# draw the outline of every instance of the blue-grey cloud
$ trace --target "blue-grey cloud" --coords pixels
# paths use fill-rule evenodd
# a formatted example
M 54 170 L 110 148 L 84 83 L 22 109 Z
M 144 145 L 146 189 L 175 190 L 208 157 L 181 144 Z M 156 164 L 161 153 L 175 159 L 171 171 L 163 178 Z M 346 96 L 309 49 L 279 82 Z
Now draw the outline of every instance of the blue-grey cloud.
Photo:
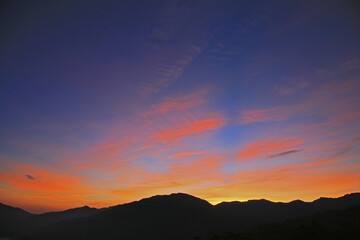
M 24 176 L 29 180 L 36 180 L 36 178 L 34 176 L 27 174 Z
M 270 158 L 281 157 L 287 155 L 288 155 L 300 152 L 303 150 L 301 149 L 297 149 L 295 150 L 291 150 L 278 153 L 271 155 L 270 155 L 266 158 Z

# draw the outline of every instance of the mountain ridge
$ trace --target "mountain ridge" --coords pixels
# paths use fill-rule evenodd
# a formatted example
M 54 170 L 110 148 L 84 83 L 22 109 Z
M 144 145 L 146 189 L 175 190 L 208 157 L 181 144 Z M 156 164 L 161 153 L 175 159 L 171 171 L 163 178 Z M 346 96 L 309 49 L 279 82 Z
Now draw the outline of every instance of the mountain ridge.
M 85 206 L 57 212 L 51 212 L 37 215 L 30 214 L 11 225 L 0 225 L 0 237 L 5 234 L 9 237 L 18 237 L 15 239 L 77 239 L 85 238 L 90 239 L 103 238 L 105 233 L 107 239 L 143 239 L 150 235 L 156 234 L 158 239 L 188 239 L 192 236 L 204 237 L 211 233 L 220 233 L 226 231 L 240 231 L 261 224 L 273 222 L 280 222 L 290 218 L 308 216 L 324 211 L 342 209 L 360 204 L 360 193 L 356 192 L 336 198 L 319 198 L 312 202 L 307 202 L 296 200 L 286 203 L 269 201 L 264 199 L 252 200 L 241 202 L 237 201 L 225 202 L 213 205 L 205 200 L 185 193 L 175 193 L 168 195 L 157 195 L 132 202 L 101 209 Z
M 56 211 L 52 211 L 40 213 L 33 213 L 31 212 L 18 207 L 11 206 L 11 205 L 0 202 L 0 207 L 2 206 L 1 205 L 13 208 L 16 208 L 26 212 L 33 215 L 41 215 L 49 213 L 58 213 L 73 210 L 85 208 L 96 209 L 100 210 L 101 209 L 106 209 L 115 207 L 121 205 L 128 204 L 156 197 L 170 196 L 177 195 L 185 195 L 200 199 L 205 201 L 214 206 L 220 205 L 226 203 L 241 203 L 256 202 L 260 201 L 272 203 L 286 204 L 293 203 L 301 202 L 304 203 L 311 203 L 315 202 L 319 200 L 327 200 L 343 198 L 349 196 L 359 195 L 360 198 L 360 192 L 356 192 L 350 193 L 337 197 L 320 197 L 312 201 L 304 201 L 300 199 L 297 199 L 286 202 L 278 201 L 274 201 L 263 198 L 257 199 L 251 199 L 243 201 L 233 200 L 235 201 L 223 201 L 216 204 L 212 204 L 206 200 L 204 199 L 199 198 L 189 194 L 180 192 L 176 192 L 178 193 L 165 194 L 153 195 L 154 196 L 145 197 L 141 199 L 125 203 L 104 207 L 98 208 L 94 207 L 90 207 L 86 205 L 84 205 L 67 209 Z

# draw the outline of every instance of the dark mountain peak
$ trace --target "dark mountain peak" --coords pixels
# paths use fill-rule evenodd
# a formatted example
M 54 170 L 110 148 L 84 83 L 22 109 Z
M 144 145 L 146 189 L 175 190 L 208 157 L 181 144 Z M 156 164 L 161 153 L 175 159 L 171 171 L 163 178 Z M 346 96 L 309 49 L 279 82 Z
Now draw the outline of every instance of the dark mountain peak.
M 90 215 L 99 211 L 99 209 L 95 208 L 91 208 L 87 206 L 85 206 L 81 207 L 73 208 L 62 211 L 53 212 L 49 212 L 41 214 L 42 215 L 46 216 L 47 215 L 73 215 L 86 216 Z
M 333 202 L 333 201 L 338 203 L 339 201 L 343 201 L 350 202 L 348 201 L 355 202 L 359 202 L 360 205 L 360 193 L 356 192 L 357 193 L 353 193 L 347 194 L 343 196 L 335 198 L 323 197 L 318 198 L 320 199 L 315 200 L 312 202 L 306 202 L 298 199 L 292 201 L 288 203 L 284 202 L 273 202 L 266 199 L 256 199 L 244 201 L 240 201 L 222 202 L 216 205 L 218 206 L 231 205 L 259 205 L 285 204 L 294 204 L 315 203 Z
M 15 207 L 14 207 L 4 204 L 0 202 L 0 208 L 11 208 L 15 209 Z
M 0 203 L 0 215 L 8 214 L 17 215 L 28 216 L 32 215 L 32 214 L 22 209 L 15 207 L 10 206 L 2 203 Z
M 98 209 L 96 208 L 90 207 L 86 205 L 85 206 L 74 208 L 66 210 L 67 211 L 77 211 L 81 210 L 79 211 L 84 210 L 93 210 L 91 209 L 96 210 Z
M 360 192 L 356 192 L 354 193 L 346 194 L 343 196 L 339 198 L 341 199 L 351 199 L 349 198 L 354 199 L 360 199 Z
M 159 204 L 174 205 L 183 206 L 183 205 L 212 206 L 210 203 L 205 200 L 198 198 L 188 194 L 182 193 L 173 193 L 169 195 L 157 195 L 147 198 L 142 199 L 136 203 L 143 204 Z
M 223 206 L 227 205 L 240 206 L 251 206 L 268 205 L 275 204 L 274 202 L 264 199 L 252 199 L 254 200 L 242 201 L 236 201 L 226 202 L 222 202 L 216 205 L 217 206 Z
M 290 204 L 304 204 L 305 202 L 301 200 L 297 199 L 298 200 L 294 200 L 290 202 L 288 203 Z
M 189 194 L 179 192 L 177 193 L 172 193 L 169 195 L 167 195 L 173 197 L 186 198 L 193 198 L 200 199 Z
M 273 204 L 274 202 L 264 199 L 256 199 L 254 200 L 249 200 L 242 203 L 246 204 Z
M 161 195 L 157 195 L 147 198 L 143 198 L 146 199 L 152 199 L 159 198 L 176 199 L 200 199 L 189 194 L 183 193 L 172 193 L 170 194 Z
M 132 211 L 136 212 L 139 214 L 146 214 L 153 215 L 162 214 L 171 216 L 171 212 L 173 214 L 179 212 L 192 212 L 205 211 L 213 206 L 205 200 L 192 196 L 188 194 L 180 193 L 174 193 L 169 195 L 157 195 L 147 198 L 140 199 L 141 200 L 115 206 L 105 211 L 102 211 L 101 215 L 115 215 L 120 216 L 125 214 L 125 212 Z
M 346 194 L 340 197 L 335 198 L 325 197 L 321 197 L 318 199 L 313 202 L 320 201 L 325 201 L 337 199 L 360 199 L 360 193 L 356 192 L 354 193 Z
M 335 198 L 325 197 L 321 197 L 318 199 L 314 201 L 320 201 L 318 200 L 322 201 L 325 201 L 330 200 Z
M 338 209 L 339 207 L 344 208 L 354 205 L 360 204 L 360 193 L 353 193 L 351 194 L 347 194 L 341 197 L 337 198 L 328 198 L 322 197 L 312 202 L 313 205 L 317 206 L 323 210 L 324 209 Z

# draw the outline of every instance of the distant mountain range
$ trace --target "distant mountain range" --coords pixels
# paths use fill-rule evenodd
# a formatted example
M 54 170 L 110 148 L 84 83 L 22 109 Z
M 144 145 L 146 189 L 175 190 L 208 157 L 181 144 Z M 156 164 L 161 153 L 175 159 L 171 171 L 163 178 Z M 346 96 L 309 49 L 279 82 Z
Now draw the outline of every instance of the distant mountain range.
M 321 198 L 312 202 L 305 202 L 298 200 L 287 203 L 278 203 L 265 200 L 252 200 L 245 202 L 224 202 L 216 205 L 212 205 L 206 201 L 187 194 L 177 193 L 176 194 L 156 196 L 129 203 L 102 209 L 91 208 L 86 206 L 59 212 L 53 212 L 41 214 L 32 214 L 20 209 L 0 204 L 0 238 L 25 240 L 38 239 L 129 239 L 133 240 L 154 239 L 174 240 L 197 239 L 313 239 L 305 234 L 306 238 L 301 238 L 302 234 L 290 235 L 283 234 L 288 232 L 295 233 L 298 229 L 313 233 L 321 234 L 321 229 L 325 231 L 330 237 L 337 237 L 345 226 L 350 227 L 348 230 L 360 228 L 360 193 L 353 193 L 337 198 Z M 328 227 L 332 229 L 341 229 L 336 233 L 329 235 Z M 266 238 L 278 234 L 277 238 Z M 354 220 L 348 223 L 349 219 L 358 219 L 358 221 Z M 312 228 L 314 223 L 316 227 L 321 226 L 321 228 Z M 341 239 L 341 238 L 328 238 L 326 239 Z

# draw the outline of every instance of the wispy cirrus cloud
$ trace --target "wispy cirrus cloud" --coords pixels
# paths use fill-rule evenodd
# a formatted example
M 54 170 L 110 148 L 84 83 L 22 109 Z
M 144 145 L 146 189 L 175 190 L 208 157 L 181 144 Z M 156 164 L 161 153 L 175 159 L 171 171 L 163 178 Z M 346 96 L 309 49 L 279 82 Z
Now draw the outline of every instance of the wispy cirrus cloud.
M 120 196 L 125 200 L 134 197 L 135 195 L 139 197 L 139 193 L 143 197 L 155 194 L 172 192 L 185 191 L 190 192 L 195 190 L 193 189 L 200 189 L 205 186 L 216 185 L 224 179 L 221 171 L 221 167 L 223 164 L 223 156 L 217 155 L 209 156 L 211 155 L 206 155 L 185 163 L 169 165 L 166 171 L 162 172 L 144 172 L 141 179 L 130 183 L 118 189 L 109 190 L 109 193 L 116 196 Z
M 258 141 L 247 144 L 245 146 L 241 147 L 237 154 L 236 159 L 241 161 L 246 160 L 250 160 L 255 158 L 262 157 L 272 158 L 272 157 L 288 155 L 300 151 L 298 150 L 292 150 L 284 151 L 287 149 L 292 148 L 304 143 L 304 140 L 297 139 L 291 138 L 269 138 L 263 139 Z M 280 153 L 274 153 L 279 151 L 283 151 Z
M 144 156 L 155 157 L 160 157 L 158 154 L 164 151 L 176 151 L 181 141 L 191 137 L 200 137 L 206 133 L 210 133 L 224 126 L 228 122 L 221 113 L 209 112 L 203 109 L 203 105 L 206 105 L 208 96 L 210 89 L 205 87 L 205 90 L 196 90 L 188 94 L 168 96 L 149 106 L 144 112 L 140 112 L 135 121 L 122 122 L 119 128 L 111 131 L 109 135 L 104 142 L 90 148 L 82 154 L 62 161 L 63 165 L 73 166 L 76 170 L 95 169 L 106 169 L 110 166 L 119 166 L 128 163 Z
M 169 86 L 173 83 L 182 75 L 185 68 L 188 65 L 195 59 L 197 55 L 201 52 L 202 48 L 193 44 L 182 46 L 180 47 L 184 50 L 176 53 L 178 56 L 169 55 L 161 51 L 160 58 L 158 53 L 155 58 L 154 56 L 148 56 L 149 60 L 153 66 L 149 71 L 147 79 L 142 83 L 141 88 L 141 94 L 145 95 L 158 92 L 160 89 L 165 88 Z M 159 49 L 154 51 L 159 52 Z
M 285 156 L 297 153 L 302 151 L 301 149 L 297 149 L 295 150 L 291 150 L 278 153 L 267 156 L 267 158 L 273 158 Z
M 358 116 L 357 103 L 359 102 L 359 98 L 354 96 L 354 92 L 360 89 L 357 79 L 349 79 L 340 83 L 338 82 L 333 82 L 326 84 L 326 85 L 312 90 L 308 97 L 304 98 L 300 102 L 289 105 L 277 106 L 268 108 L 244 110 L 240 112 L 240 124 L 246 124 L 258 122 L 280 122 L 297 117 L 313 116 L 316 115 L 323 116 L 334 119 L 344 115 L 349 117 L 343 118 L 343 122 Z M 332 105 L 328 108 L 323 108 L 327 105 Z
M 281 106 L 265 109 L 260 109 L 246 110 L 242 111 L 240 121 L 241 124 L 245 124 L 257 122 L 278 121 L 283 121 L 288 119 L 293 116 L 297 113 L 305 109 L 305 105 L 299 104 L 301 105 L 289 106 Z
M 207 152 L 201 151 L 186 151 L 184 152 L 176 153 L 169 156 L 168 157 L 168 158 L 173 159 L 179 159 L 188 158 L 188 157 L 201 155 Z
M 185 111 L 189 109 L 194 107 L 198 107 L 203 104 L 206 103 L 207 99 L 207 94 L 209 93 L 210 89 L 203 89 L 191 93 L 189 94 L 174 96 L 168 96 L 163 99 L 159 102 L 151 106 L 149 111 L 148 111 L 143 114 L 145 117 L 150 116 L 158 116 L 158 114 L 165 114 L 169 112 L 176 111 Z
M 219 117 L 215 118 L 210 118 L 197 120 L 190 122 L 188 122 L 182 125 L 167 129 L 161 131 L 149 137 L 152 139 L 162 142 L 174 141 L 183 139 L 192 135 L 199 134 L 220 128 L 225 125 L 226 121 L 222 118 Z

